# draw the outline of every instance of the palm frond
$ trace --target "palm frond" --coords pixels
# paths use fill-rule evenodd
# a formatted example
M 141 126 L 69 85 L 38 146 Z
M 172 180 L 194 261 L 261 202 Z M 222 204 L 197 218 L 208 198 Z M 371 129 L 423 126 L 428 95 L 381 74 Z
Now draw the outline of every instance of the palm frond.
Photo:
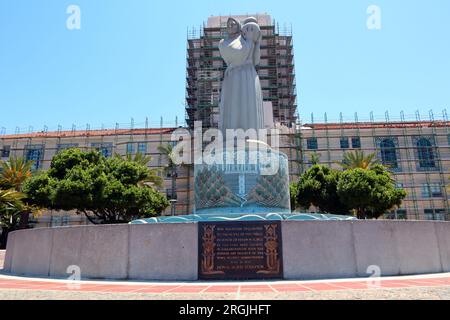
M 344 154 L 344 158 L 341 163 L 338 163 L 346 170 L 358 168 L 365 169 L 369 169 L 373 167 L 374 165 L 379 164 L 379 160 L 375 158 L 377 156 L 373 153 L 368 155 L 365 155 L 363 151 L 356 150 L 355 152 L 348 152 Z
M 24 194 L 19 192 L 12 189 L 8 190 L 0 190 L 0 207 L 3 208 L 7 208 L 11 209 L 14 208 L 20 211 L 24 208 L 24 205 L 22 201 L 25 197 L 25 195 Z
M 33 165 L 33 161 L 25 161 L 25 159 L 20 157 L 12 157 L 6 161 L 2 161 L 0 164 L 1 168 L 0 173 L 0 186 L 7 189 L 12 188 L 20 192 L 21 187 L 25 180 L 31 177 L 32 173 L 31 169 Z
M 174 166 L 175 164 L 174 158 L 173 147 L 171 144 L 164 144 L 166 145 L 162 145 L 158 146 L 158 151 L 162 154 L 166 156 L 168 160 L 168 166 Z

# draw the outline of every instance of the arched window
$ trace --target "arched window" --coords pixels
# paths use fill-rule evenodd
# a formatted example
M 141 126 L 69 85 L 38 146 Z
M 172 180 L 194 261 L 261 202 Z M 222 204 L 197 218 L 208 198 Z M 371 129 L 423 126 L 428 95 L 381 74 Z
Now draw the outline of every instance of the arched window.
M 386 138 L 388 139 L 385 139 L 380 142 L 381 156 L 383 165 L 385 165 L 391 168 L 398 168 L 397 156 L 396 151 L 396 147 L 394 142 L 393 139 L 392 139 Z
M 435 168 L 436 164 L 435 163 L 435 159 L 434 155 L 433 146 L 429 139 L 425 138 L 419 138 L 416 143 L 418 155 L 419 165 L 420 168 Z

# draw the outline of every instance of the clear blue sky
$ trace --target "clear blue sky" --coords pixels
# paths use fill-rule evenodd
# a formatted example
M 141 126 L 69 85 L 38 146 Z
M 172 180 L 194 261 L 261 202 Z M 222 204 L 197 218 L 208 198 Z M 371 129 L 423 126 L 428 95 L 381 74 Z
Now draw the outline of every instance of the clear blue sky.
M 200 0 L 179 1 L 141 0 L 0 0 L 0 126 L 12 132 L 17 125 L 24 130 L 30 126 L 39 131 L 46 125 L 52 130 L 60 123 L 64 128 L 76 124 L 80 129 L 90 122 L 91 127 L 112 127 L 117 122 L 125 125 L 133 117 L 136 123 L 143 123 L 148 116 L 151 125 L 156 126 L 161 115 L 168 125 L 174 125 L 175 115 L 184 120 L 186 35 L 188 27 L 200 25 L 208 16 L 262 12 L 267 12 L 282 25 L 292 23 L 294 36 L 299 109 L 301 116 L 308 120 L 311 111 L 320 119 L 326 111 L 331 119 L 337 119 L 340 111 L 349 119 L 357 110 L 362 118 L 368 118 L 370 109 L 377 115 L 382 115 L 388 109 L 395 118 L 402 109 L 407 114 L 413 114 L 418 109 L 426 115 L 431 108 L 438 114 L 450 104 L 450 0 L 354 0 L 342 1 L 232 0 L 222 1 Z M 372 4 L 379 5 L 382 15 L 382 30 L 367 30 L 367 7 Z M 81 30 L 68 30 L 66 9 L 71 3 L 81 7 Z

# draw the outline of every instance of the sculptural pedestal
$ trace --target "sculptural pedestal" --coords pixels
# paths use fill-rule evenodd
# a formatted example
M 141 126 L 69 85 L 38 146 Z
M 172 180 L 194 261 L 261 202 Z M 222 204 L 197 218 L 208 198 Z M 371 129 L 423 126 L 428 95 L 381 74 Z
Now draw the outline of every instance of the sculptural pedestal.
M 195 165 L 195 214 L 221 214 L 225 216 L 229 214 L 251 214 L 290 213 L 288 160 L 286 155 L 271 149 L 262 151 L 258 150 L 241 149 L 216 155 L 214 163 Z

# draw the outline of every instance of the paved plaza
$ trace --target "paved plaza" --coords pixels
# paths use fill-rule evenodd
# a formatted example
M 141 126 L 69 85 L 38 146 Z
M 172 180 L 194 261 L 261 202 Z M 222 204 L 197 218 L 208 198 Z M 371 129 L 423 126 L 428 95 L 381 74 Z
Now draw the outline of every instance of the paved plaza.
M 17 299 L 66 299 L 107 300 L 180 299 L 196 300 L 211 299 L 249 300 L 272 299 L 342 299 L 351 300 L 374 299 L 437 299 L 450 300 L 450 273 L 430 275 L 401 277 L 391 277 L 379 279 L 355 279 L 304 281 L 238 282 L 170 282 L 102 281 L 90 281 L 74 282 L 62 280 L 27 278 L 10 276 L 5 274 L 0 274 L 0 300 Z M 3 265 L 4 252 L 0 252 L 0 269 Z

